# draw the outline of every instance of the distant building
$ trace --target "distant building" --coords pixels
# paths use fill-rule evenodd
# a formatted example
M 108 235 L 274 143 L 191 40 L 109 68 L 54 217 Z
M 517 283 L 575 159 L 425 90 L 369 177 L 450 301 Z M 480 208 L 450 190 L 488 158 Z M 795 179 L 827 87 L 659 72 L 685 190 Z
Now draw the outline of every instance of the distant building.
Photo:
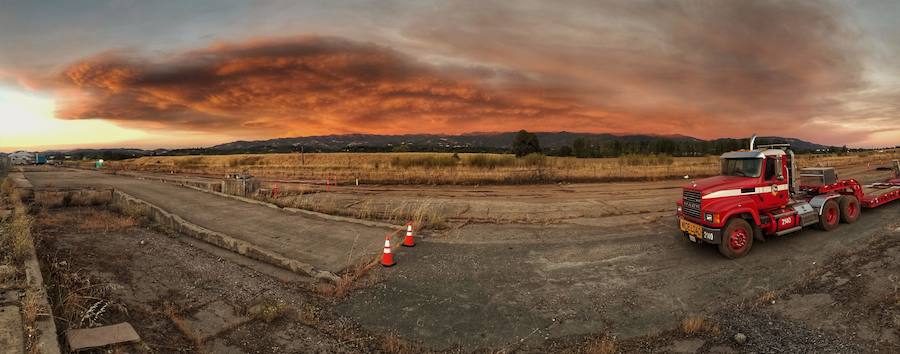
M 30 152 L 22 151 L 19 151 L 12 153 L 8 156 L 11 161 L 12 165 L 20 165 L 35 164 L 35 154 Z

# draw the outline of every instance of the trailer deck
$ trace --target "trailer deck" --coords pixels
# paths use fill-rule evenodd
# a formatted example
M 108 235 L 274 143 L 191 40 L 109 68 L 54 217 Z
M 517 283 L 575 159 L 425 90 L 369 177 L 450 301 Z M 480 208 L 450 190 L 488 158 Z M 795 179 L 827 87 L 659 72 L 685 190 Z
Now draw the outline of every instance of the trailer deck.
M 862 206 L 868 208 L 874 208 L 885 204 L 895 200 L 900 199 L 900 178 L 894 178 L 885 182 L 877 183 L 863 187 L 863 197 L 861 201 Z

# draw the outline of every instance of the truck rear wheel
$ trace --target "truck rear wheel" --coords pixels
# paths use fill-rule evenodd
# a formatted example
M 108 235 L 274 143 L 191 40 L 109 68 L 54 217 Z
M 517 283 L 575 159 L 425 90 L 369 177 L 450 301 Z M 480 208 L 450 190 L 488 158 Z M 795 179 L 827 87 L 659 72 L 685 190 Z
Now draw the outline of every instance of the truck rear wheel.
M 823 230 L 828 231 L 835 229 L 838 225 L 840 220 L 840 212 L 838 204 L 834 199 L 830 199 L 823 205 L 821 213 L 819 219 L 818 227 Z
M 752 246 L 754 237 L 753 233 L 753 229 L 747 221 L 739 218 L 734 218 L 727 222 L 722 234 L 722 239 L 718 246 L 720 253 L 724 256 L 730 259 L 740 258 L 747 254 Z
M 848 196 L 841 197 L 840 204 L 840 210 L 841 220 L 846 223 L 849 224 L 853 223 L 859 219 L 860 215 L 860 207 L 858 199 L 854 196 Z

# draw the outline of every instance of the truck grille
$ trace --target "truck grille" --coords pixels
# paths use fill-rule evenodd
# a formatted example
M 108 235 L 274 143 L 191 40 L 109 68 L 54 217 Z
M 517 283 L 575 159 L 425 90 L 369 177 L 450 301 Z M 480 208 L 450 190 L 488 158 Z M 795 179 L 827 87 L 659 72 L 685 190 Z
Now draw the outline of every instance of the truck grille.
M 699 219 L 702 219 L 701 210 L 701 197 L 702 195 L 700 191 L 685 189 L 683 192 L 683 212 L 685 215 Z

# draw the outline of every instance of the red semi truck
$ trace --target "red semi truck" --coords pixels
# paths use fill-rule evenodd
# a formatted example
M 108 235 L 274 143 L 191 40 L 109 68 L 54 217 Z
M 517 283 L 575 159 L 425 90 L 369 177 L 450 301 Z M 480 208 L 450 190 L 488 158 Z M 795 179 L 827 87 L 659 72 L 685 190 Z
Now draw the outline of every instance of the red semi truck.
M 839 179 L 833 167 L 797 169 L 794 155 L 788 144 L 763 145 L 754 148 L 755 136 L 750 141 L 750 149 L 722 154 L 720 175 L 695 181 L 683 187 L 683 196 L 677 203 L 677 215 L 680 232 L 692 242 L 717 244 L 721 254 L 728 258 L 740 258 L 749 252 L 755 240 L 764 241 L 767 236 L 779 236 L 798 231 L 807 226 L 815 226 L 824 230 L 831 230 L 839 226 L 839 222 L 852 223 L 859 219 L 862 208 L 874 208 L 900 198 L 900 162 L 893 160 L 894 177 L 884 182 L 866 186 L 853 179 Z

